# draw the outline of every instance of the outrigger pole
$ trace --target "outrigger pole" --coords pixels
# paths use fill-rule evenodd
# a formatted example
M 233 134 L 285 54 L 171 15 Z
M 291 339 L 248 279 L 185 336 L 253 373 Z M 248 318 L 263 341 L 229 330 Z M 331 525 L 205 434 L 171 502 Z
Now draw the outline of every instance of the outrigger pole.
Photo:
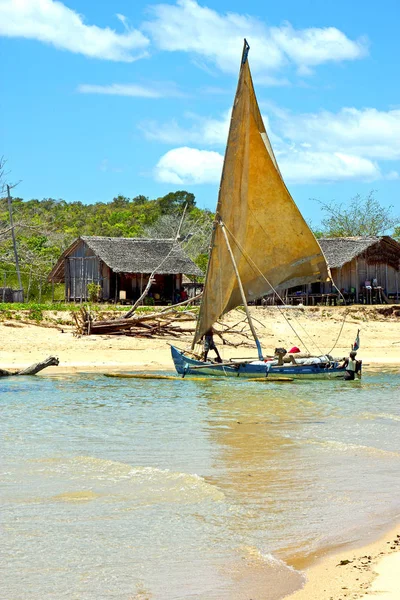
M 244 290 L 234 256 L 226 231 L 223 221 L 219 218 L 219 223 L 227 245 L 228 251 L 230 255 L 235 273 L 237 278 L 238 284 L 244 307 L 251 331 L 255 341 L 258 353 L 259 360 L 263 360 L 263 355 L 261 345 L 256 333 L 250 314 L 247 303 Z

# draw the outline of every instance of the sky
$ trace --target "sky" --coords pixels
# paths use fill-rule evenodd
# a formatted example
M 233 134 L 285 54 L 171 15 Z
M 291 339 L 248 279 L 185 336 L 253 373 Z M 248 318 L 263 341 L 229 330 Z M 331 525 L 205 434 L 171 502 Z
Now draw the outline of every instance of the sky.
M 142 194 L 152 199 L 183 188 L 194 193 L 199 207 L 215 209 L 232 103 L 236 87 L 244 36 L 250 44 L 249 62 L 263 118 L 285 182 L 304 216 L 317 225 L 321 218 L 321 202 L 335 201 L 344 205 L 356 194 L 366 195 L 372 189 L 380 203 L 400 212 L 400 90 L 399 75 L 400 38 L 398 31 L 400 8 L 399 0 L 352 0 L 250 0 L 245 3 L 234 0 L 180 0 L 163 4 L 136 0 L 0 0 L 0 52 L 1 68 L 0 121 L 0 154 L 6 158 L 10 182 L 21 181 L 13 193 L 25 199 L 50 197 L 86 203 L 105 202 L 120 194 L 130 197 Z

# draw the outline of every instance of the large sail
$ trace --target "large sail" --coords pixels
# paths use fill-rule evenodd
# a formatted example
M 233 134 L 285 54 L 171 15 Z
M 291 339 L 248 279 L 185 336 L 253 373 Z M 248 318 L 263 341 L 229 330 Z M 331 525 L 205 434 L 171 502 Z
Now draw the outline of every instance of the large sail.
M 265 129 L 256 99 L 245 47 L 232 114 L 216 213 L 216 219 L 202 301 L 194 342 L 199 341 L 206 331 L 224 314 L 243 303 L 237 279 L 221 225 L 222 221 L 231 246 L 247 300 L 254 300 L 270 292 L 272 288 L 280 289 L 328 279 L 328 270 L 324 256 L 314 236 L 299 211 L 283 181 Z

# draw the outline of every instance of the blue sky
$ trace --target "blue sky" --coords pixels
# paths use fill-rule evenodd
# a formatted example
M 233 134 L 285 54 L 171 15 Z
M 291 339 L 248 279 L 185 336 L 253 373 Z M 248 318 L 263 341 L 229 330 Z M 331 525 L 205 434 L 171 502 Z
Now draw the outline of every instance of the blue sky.
M 49 197 L 86 202 L 108 201 L 120 193 L 130 197 L 141 194 L 154 198 L 179 188 L 194 192 L 199 206 L 214 209 L 232 101 L 236 87 L 243 37 L 248 38 L 251 48 L 249 58 L 260 106 L 284 179 L 305 217 L 319 223 L 320 207 L 314 200 L 345 202 L 357 193 L 366 194 L 373 188 L 380 203 L 397 207 L 400 187 L 400 111 L 398 70 L 400 5 L 398 0 L 385 0 L 379 6 L 371 0 L 295 0 L 238 2 L 181 0 L 165 4 L 128 0 L 69 0 L 61 3 L 50 0 L 0 0 L 0 51 L 2 71 L 0 154 L 7 158 L 12 180 L 22 180 L 15 193 L 27 199 Z

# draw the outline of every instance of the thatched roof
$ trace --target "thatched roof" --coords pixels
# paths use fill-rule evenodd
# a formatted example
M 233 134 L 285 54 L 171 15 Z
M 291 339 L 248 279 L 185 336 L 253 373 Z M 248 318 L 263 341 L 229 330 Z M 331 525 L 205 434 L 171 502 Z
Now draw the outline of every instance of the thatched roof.
M 102 261 L 116 273 L 138 273 L 149 274 L 154 271 L 158 274 L 177 274 L 184 273 L 190 275 L 203 276 L 202 272 L 187 255 L 176 240 L 168 239 L 126 238 L 87 236 L 81 236 L 65 251 L 49 275 L 49 279 L 62 281 L 64 277 L 64 259 L 74 252 L 81 241 Z
M 388 236 L 370 236 L 366 237 L 352 237 L 330 238 L 322 238 L 318 240 L 325 257 L 330 268 L 336 268 L 340 267 L 354 259 L 355 257 L 362 256 L 370 262 L 387 262 L 396 268 L 399 268 L 400 250 L 400 244 L 392 238 Z

